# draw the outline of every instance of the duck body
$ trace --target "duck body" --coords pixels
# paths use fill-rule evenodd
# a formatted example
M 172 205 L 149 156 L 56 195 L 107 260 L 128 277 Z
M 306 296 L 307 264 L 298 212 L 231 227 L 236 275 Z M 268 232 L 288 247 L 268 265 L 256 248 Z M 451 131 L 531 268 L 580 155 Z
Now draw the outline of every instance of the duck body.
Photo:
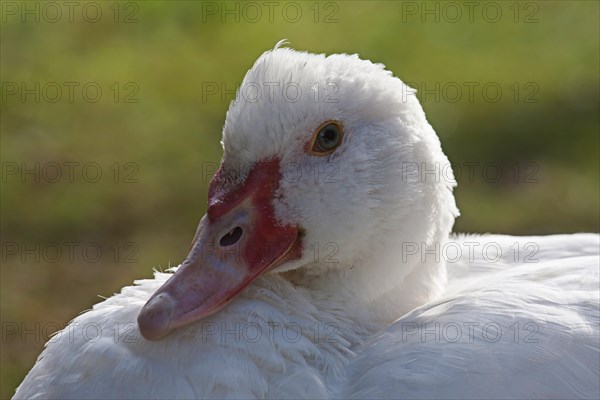
M 337 299 L 326 299 L 277 273 L 260 278 L 222 312 L 179 330 L 160 341 L 146 341 L 137 331 L 136 317 L 144 303 L 169 277 L 169 273 L 156 273 L 155 279 L 139 281 L 80 316 L 52 339 L 15 395 L 15 399 L 30 398 L 59 399 L 103 398 L 423 398 L 597 398 L 599 393 L 599 311 L 598 293 L 599 237 L 591 234 L 521 237 L 493 235 L 455 237 L 451 242 L 463 248 L 501 248 L 503 256 L 466 251 L 448 267 L 449 277 L 447 291 L 439 298 L 405 314 L 387 326 L 376 321 L 357 321 Z M 515 261 L 515 250 L 533 244 L 527 255 Z
M 15 394 L 15 398 L 140 398 L 544 398 L 599 397 L 599 235 L 590 234 L 529 237 L 450 235 L 458 211 L 452 191 L 456 183 L 440 142 L 412 90 L 382 66 L 344 53 L 327 56 L 299 52 L 278 46 L 262 55 L 246 75 L 240 88 L 296 88 L 297 97 L 277 91 L 252 101 L 240 99 L 230 105 L 223 130 L 223 160 L 210 184 L 207 212 L 199 223 L 189 256 L 172 273 L 156 273 L 154 279 L 140 281 L 74 319 L 65 329 L 53 337 Z

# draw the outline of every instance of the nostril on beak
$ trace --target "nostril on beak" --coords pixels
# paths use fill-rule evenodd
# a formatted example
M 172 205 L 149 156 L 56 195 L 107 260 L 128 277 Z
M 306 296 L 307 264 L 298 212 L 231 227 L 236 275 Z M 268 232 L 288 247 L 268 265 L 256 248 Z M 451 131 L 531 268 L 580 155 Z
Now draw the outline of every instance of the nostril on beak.
M 235 227 L 222 237 L 219 242 L 222 247 L 230 246 L 238 242 L 241 237 L 243 232 L 242 228 L 238 227 Z

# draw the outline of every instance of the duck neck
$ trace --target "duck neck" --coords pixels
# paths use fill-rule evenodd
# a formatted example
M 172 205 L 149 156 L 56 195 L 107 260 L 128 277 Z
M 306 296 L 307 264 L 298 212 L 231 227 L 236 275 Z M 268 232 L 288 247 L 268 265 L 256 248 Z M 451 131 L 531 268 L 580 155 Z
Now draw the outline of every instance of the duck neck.
M 380 326 L 386 326 L 411 310 L 441 295 L 446 284 L 446 267 L 443 259 L 434 253 L 435 249 L 420 249 L 418 243 L 404 244 L 396 244 L 385 246 L 386 251 L 377 251 L 369 257 L 365 257 L 350 264 L 326 265 L 313 266 L 285 273 L 284 277 L 292 282 L 299 288 L 308 292 L 309 296 L 320 306 L 329 308 L 328 312 L 346 312 L 351 309 L 354 320 L 374 329 Z M 310 271 L 326 271 L 320 275 Z

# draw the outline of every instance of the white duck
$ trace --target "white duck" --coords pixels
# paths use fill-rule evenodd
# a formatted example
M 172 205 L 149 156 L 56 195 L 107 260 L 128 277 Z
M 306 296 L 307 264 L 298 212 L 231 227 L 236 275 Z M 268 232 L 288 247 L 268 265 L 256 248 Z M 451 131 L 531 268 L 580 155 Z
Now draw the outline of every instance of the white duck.
M 75 319 L 50 342 L 15 394 L 15 398 L 430 398 L 552 398 L 599 397 L 599 237 L 593 233 L 544 237 L 476 236 L 449 236 L 457 211 L 452 191 L 454 183 L 439 141 L 411 90 L 382 66 L 345 54 L 323 56 L 278 47 L 262 55 L 245 77 L 241 90 L 262 88 L 261 98 L 247 92 L 229 107 L 223 132 L 224 153 L 221 168 L 210 185 L 207 215 L 201 220 L 189 257 L 172 273 L 156 273 L 155 279 L 139 281 Z

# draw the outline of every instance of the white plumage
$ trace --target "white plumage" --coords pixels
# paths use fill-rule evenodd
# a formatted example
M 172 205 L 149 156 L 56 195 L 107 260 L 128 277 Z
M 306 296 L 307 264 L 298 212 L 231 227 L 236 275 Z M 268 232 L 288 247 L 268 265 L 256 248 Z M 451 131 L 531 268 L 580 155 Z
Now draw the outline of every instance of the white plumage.
M 599 236 L 592 234 L 522 237 L 491 235 L 450 236 L 457 211 L 452 193 L 453 179 L 419 173 L 449 165 L 436 136 L 411 90 L 379 65 L 347 55 L 315 55 L 278 47 L 262 55 L 246 76 L 241 88 L 250 85 L 294 85 L 302 89 L 300 98 L 263 96 L 257 101 L 239 100 L 230 107 L 223 132 L 224 166 L 229 182 L 244 182 L 252 165 L 276 157 L 283 169 L 293 166 L 293 175 L 283 173 L 271 202 L 279 225 L 302 226 L 302 253 L 257 279 L 220 311 L 174 330 L 158 341 L 144 340 L 136 322 L 143 305 L 172 274 L 156 273 L 155 279 L 139 281 L 81 315 L 47 344 L 46 348 L 15 394 L 15 398 L 366 398 L 596 398 L 600 397 L 599 308 Z M 316 128 L 329 119 L 342 122 L 344 132 L 342 144 L 330 155 L 322 157 L 307 155 L 304 148 Z M 314 84 L 334 97 L 315 97 Z

